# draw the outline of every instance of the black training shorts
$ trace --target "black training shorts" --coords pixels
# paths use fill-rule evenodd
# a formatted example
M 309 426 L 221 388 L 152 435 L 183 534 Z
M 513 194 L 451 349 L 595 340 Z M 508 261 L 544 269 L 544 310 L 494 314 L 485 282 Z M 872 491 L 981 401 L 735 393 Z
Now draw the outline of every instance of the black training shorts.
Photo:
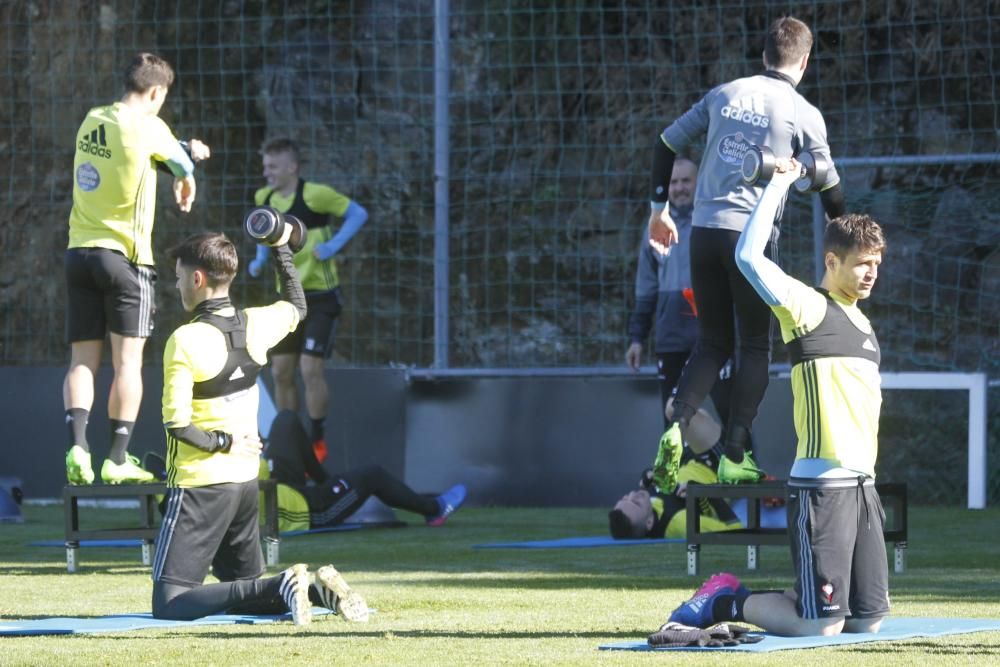
M 102 340 L 108 331 L 122 336 L 144 338 L 151 336 L 154 327 L 156 271 L 154 267 L 134 264 L 118 251 L 102 248 L 71 248 L 66 251 L 64 260 L 67 289 L 66 338 L 69 343 L 90 340 Z
M 211 565 L 213 574 L 222 582 L 260 577 L 265 570 L 259 535 L 258 519 L 258 482 L 254 479 L 247 482 L 218 484 L 204 487 L 168 489 L 166 511 L 157 541 L 156 557 L 153 568 L 153 580 L 189 587 L 202 585 Z
M 270 350 L 271 355 L 289 354 L 294 355 L 303 354 L 323 358 L 327 358 L 332 354 L 336 321 L 342 310 L 339 287 L 328 292 L 306 292 L 307 316 L 295 329 Z
M 796 577 L 797 610 L 802 619 L 849 617 L 860 619 L 875 619 L 887 616 L 889 611 L 887 558 L 883 532 L 885 517 L 883 506 L 871 480 L 863 485 L 855 481 L 853 486 L 830 488 L 805 488 L 788 485 L 788 528 Z

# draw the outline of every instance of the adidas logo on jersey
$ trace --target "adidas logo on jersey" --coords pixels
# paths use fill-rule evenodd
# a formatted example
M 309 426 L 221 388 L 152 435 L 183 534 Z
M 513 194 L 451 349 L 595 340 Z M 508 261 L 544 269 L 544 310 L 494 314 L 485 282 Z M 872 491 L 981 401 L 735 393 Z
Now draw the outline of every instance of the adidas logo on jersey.
M 113 154 L 107 147 L 105 131 L 105 125 L 102 123 L 87 135 L 79 140 L 78 145 L 78 150 L 103 158 L 110 158 Z
M 759 95 L 752 95 L 736 99 L 722 108 L 720 112 L 723 117 L 762 128 L 768 128 L 770 120 L 765 111 L 763 97 Z
M 246 377 L 241 367 L 237 367 L 229 377 L 227 380 L 232 381 Z

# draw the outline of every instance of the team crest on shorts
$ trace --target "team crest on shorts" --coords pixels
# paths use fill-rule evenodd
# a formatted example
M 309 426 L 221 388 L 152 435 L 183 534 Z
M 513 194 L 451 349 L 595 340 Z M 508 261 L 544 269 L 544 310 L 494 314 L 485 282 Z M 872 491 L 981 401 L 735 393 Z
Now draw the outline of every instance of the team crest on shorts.
M 834 604 L 833 603 L 834 588 L 832 584 L 828 582 L 821 586 L 820 590 L 824 603 L 822 607 L 822 611 L 835 611 L 840 609 L 840 605 Z

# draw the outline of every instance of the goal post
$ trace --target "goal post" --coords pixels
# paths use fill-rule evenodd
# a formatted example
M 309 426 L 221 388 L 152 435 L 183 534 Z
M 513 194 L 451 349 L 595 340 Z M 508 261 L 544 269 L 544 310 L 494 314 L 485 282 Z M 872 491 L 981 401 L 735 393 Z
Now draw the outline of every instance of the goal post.
M 988 381 L 985 373 L 937 372 L 883 372 L 882 377 L 882 389 L 943 390 L 964 390 L 968 392 L 968 427 L 967 432 L 968 472 L 968 490 L 967 505 L 969 509 L 984 509 L 987 504 L 987 399 Z

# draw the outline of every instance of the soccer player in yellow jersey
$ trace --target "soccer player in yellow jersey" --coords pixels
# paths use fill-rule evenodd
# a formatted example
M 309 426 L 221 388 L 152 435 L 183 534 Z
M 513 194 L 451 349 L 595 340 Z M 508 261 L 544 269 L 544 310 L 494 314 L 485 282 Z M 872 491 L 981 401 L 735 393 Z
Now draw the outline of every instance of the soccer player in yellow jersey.
M 66 458 L 67 478 L 70 484 L 88 484 L 95 481 L 86 429 L 93 401 L 94 377 L 101 360 L 105 334 L 109 334 L 114 375 L 108 401 L 111 435 L 110 451 L 100 471 L 104 482 L 113 483 L 153 481 L 152 475 L 140 468 L 136 459 L 126 453 L 142 397 L 141 363 L 144 344 L 153 329 L 155 271 L 151 245 L 158 165 L 162 165 L 174 175 L 174 196 L 180 211 L 190 212 L 195 196 L 194 163 L 209 157 L 209 148 L 195 138 L 182 145 L 158 116 L 175 76 L 168 62 L 150 53 L 139 53 L 129 64 L 124 74 L 125 92 L 119 102 L 90 109 L 77 133 L 74 166 L 73 204 L 69 219 L 69 241 L 65 259 L 67 287 L 67 339 L 71 346 L 71 362 L 62 387 L 70 440 Z
M 858 301 L 869 297 L 877 278 L 886 240 L 879 225 L 867 215 L 847 214 L 828 222 L 824 238 L 824 275 L 819 288 L 812 288 L 790 277 L 763 255 L 775 211 L 801 170 L 797 160 L 778 159 L 776 172 L 753 212 L 737 247 L 736 262 L 755 290 L 776 315 L 791 355 L 794 417 L 798 446 L 789 481 L 788 525 L 796 576 L 795 591 L 750 593 L 733 574 L 712 576 L 693 597 L 675 610 L 669 620 L 701 627 L 724 621 L 749 621 L 773 633 L 784 635 L 834 635 L 844 632 L 877 632 L 889 611 L 887 559 L 883 535 L 884 511 L 874 485 L 878 422 L 881 400 L 878 343 L 870 323 L 857 306 Z
M 318 569 L 313 580 L 305 564 L 298 564 L 277 575 L 263 579 L 264 565 L 259 539 L 257 479 L 261 446 L 256 430 L 258 402 L 257 375 L 266 361 L 267 351 L 297 326 L 306 313 L 306 303 L 287 244 L 274 249 L 283 299 L 263 308 L 235 309 L 229 298 L 229 289 L 239 265 L 234 245 L 223 234 L 203 233 L 190 237 L 171 251 L 183 307 L 195 317 L 173 332 L 164 349 L 163 419 L 167 433 L 167 499 L 153 571 L 152 615 L 157 618 L 188 620 L 219 613 L 279 613 L 289 610 L 296 625 L 310 623 L 313 604 L 328 607 L 350 620 L 366 620 L 369 612 L 362 598 L 351 589 L 332 565 Z M 202 584 L 210 568 L 221 583 Z
M 305 180 L 299 175 L 300 163 L 298 147 L 289 138 L 278 138 L 268 142 L 262 147 L 263 172 L 268 184 L 255 192 L 255 204 L 269 206 L 302 219 L 308 231 L 305 246 L 295 254 L 295 261 L 307 298 L 309 313 L 304 322 L 271 352 L 272 371 L 275 385 L 275 403 L 279 409 L 298 410 L 295 376 L 296 366 L 300 368 L 303 380 L 306 408 L 311 422 L 310 437 L 318 459 L 322 462 L 326 456 L 324 425 L 328 409 L 329 391 L 324 372 L 325 360 L 332 354 L 335 324 L 342 308 L 335 255 L 346 245 L 368 219 L 368 213 L 361 205 L 329 186 Z M 262 273 L 269 257 L 263 245 L 247 269 L 254 278 Z M 343 219 L 339 229 L 333 229 L 333 219 Z

